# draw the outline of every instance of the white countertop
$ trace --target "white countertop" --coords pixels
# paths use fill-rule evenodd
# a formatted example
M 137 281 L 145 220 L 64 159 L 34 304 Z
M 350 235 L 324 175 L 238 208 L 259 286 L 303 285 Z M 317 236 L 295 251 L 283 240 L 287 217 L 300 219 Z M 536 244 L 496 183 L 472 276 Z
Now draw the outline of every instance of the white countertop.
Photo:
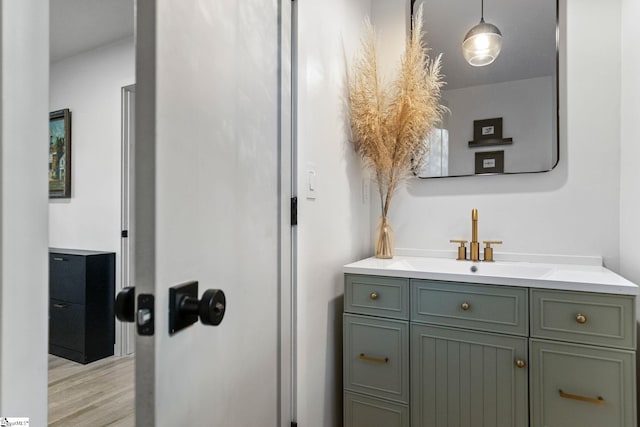
M 344 265 L 344 273 L 449 281 L 566 290 L 631 295 L 639 295 L 638 286 L 604 267 L 595 265 L 587 265 L 498 261 L 493 263 L 460 261 L 454 259 L 402 256 L 397 256 L 389 260 L 370 258 Z

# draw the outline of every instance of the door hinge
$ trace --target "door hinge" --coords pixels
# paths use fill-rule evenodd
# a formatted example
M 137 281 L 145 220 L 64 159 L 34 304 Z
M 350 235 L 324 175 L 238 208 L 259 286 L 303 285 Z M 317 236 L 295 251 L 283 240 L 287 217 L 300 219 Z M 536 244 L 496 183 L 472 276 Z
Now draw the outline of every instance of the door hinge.
M 292 197 L 291 200 L 291 226 L 296 226 L 298 223 L 298 201 L 297 197 Z
M 122 230 L 121 233 L 121 238 L 128 238 L 128 230 Z

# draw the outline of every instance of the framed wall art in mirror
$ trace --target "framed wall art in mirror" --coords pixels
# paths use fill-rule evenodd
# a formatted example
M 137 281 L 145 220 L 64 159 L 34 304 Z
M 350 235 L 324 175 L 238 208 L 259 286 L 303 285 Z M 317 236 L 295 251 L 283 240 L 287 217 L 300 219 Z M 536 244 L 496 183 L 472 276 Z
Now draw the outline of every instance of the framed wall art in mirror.
M 442 102 L 450 111 L 424 143 L 429 144 L 429 154 L 422 165 L 416 166 L 415 173 L 420 178 L 463 176 L 502 173 L 506 174 L 544 172 L 553 169 L 558 163 L 559 144 L 558 115 L 558 0 L 485 0 L 481 5 L 481 0 L 413 0 L 412 12 L 423 3 L 426 38 L 432 58 L 441 53 L 445 86 L 442 92 Z M 485 21 L 496 26 L 502 34 L 502 48 L 494 61 L 484 66 L 472 66 L 463 57 L 462 44 L 468 31 L 478 24 L 482 13 Z M 495 151 L 497 147 L 504 152 L 503 171 L 476 167 L 476 159 L 484 157 L 478 153 Z M 502 142 L 493 137 L 491 143 L 475 136 L 479 122 L 489 132 L 491 121 L 498 119 L 493 130 L 500 126 Z
M 49 145 L 49 198 L 71 198 L 71 112 L 67 109 L 50 112 L 49 131 L 50 136 Z

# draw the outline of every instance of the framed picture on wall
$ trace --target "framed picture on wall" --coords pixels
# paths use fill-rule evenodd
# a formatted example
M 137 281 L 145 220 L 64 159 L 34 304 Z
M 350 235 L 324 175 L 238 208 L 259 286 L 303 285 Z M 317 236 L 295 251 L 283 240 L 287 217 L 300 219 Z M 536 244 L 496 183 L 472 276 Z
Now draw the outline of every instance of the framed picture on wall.
M 508 145 L 513 143 L 513 138 L 503 138 L 503 120 L 501 116 L 497 118 L 495 118 L 480 120 L 474 120 L 473 125 L 473 135 L 474 140 L 469 142 L 469 148 L 499 145 Z
M 475 153 L 475 174 L 502 173 L 504 173 L 504 151 L 499 151 L 481 152 Z
M 71 112 L 67 109 L 55 111 L 50 113 L 49 131 L 50 136 L 49 159 L 49 198 L 71 198 Z

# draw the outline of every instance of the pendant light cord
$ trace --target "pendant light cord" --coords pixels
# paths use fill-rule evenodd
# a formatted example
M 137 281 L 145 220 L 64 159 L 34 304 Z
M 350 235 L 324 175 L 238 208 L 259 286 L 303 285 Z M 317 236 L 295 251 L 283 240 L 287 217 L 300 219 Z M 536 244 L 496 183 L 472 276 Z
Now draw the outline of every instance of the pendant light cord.
M 484 9 L 483 5 L 484 1 L 482 0 L 481 1 L 481 21 L 484 22 Z

